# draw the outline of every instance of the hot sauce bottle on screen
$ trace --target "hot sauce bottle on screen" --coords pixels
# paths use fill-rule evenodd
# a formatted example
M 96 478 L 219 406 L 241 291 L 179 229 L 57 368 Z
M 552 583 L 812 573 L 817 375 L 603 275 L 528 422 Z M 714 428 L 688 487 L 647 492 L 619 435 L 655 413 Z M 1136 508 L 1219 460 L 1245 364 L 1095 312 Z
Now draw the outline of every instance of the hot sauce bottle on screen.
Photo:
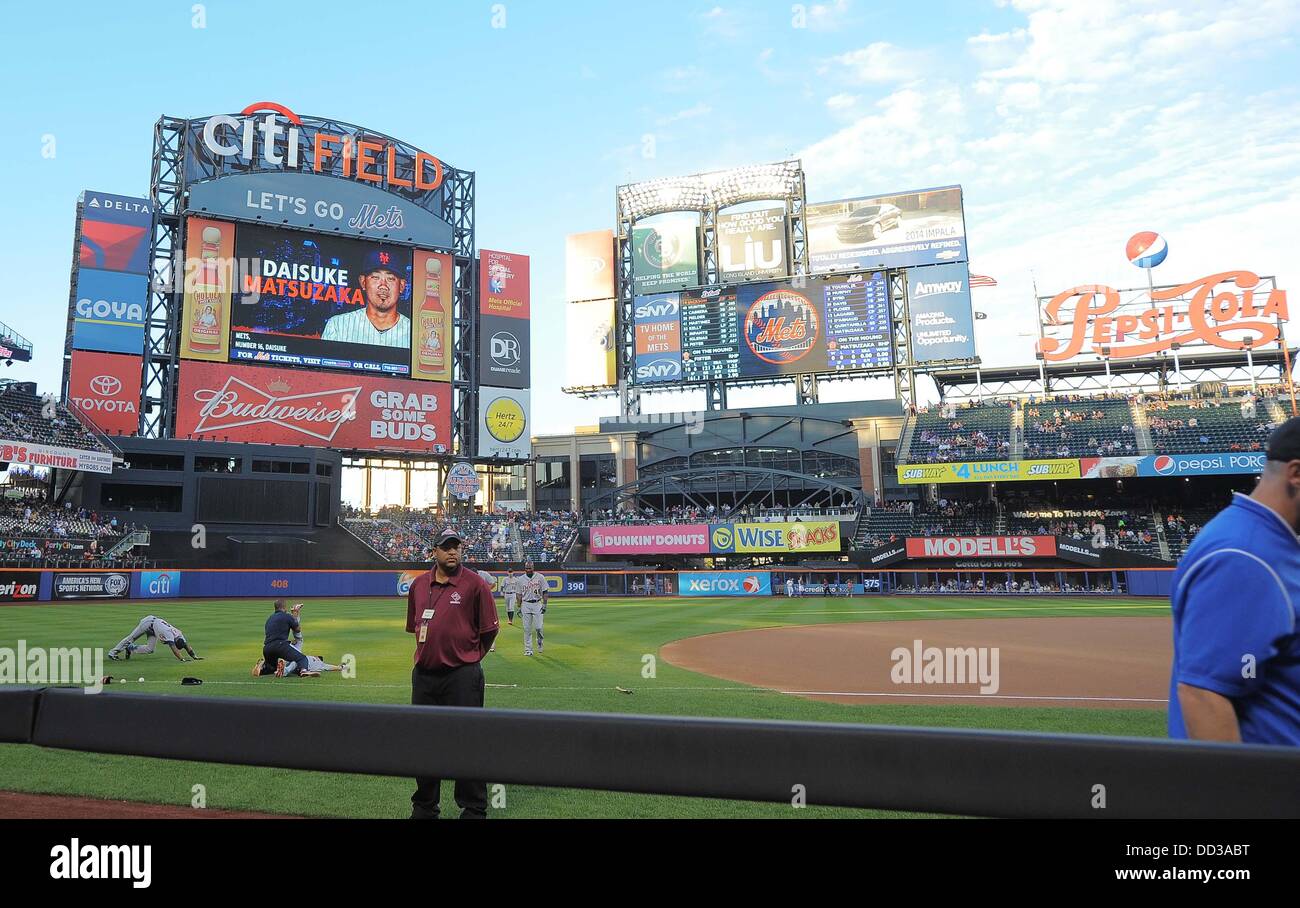
M 221 269 L 219 260 L 222 240 L 222 230 L 216 226 L 208 226 L 202 229 L 201 238 L 200 261 L 195 281 L 194 306 L 189 338 L 191 349 L 198 352 L 219 352 L 221 345 L 221 327 L 224 322 Z
M 445 366 L 445 338 L 443 337 L 445 313 L 440 297 L 442 261 L 434 257 L 428 257 L 425 262 L 426 271 L 423 301 L 419 313 L 419 361 L 422 368 L 428 370 L 442 370 Z

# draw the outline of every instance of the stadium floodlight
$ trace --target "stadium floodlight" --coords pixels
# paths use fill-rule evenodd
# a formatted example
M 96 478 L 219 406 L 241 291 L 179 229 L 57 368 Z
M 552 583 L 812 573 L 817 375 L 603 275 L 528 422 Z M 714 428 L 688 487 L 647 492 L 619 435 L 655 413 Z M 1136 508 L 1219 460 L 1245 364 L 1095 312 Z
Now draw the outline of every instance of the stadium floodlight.
M 621 215 L 632 220 L 672 211 L 704 211 L 723 208 L 748 201 L 788 198 L 799 194 L 802 171 L 799 161 L 787 161 L 770 164 L 754 165 L 684 177 L 662 178 L 619 186 L 616 192 Z

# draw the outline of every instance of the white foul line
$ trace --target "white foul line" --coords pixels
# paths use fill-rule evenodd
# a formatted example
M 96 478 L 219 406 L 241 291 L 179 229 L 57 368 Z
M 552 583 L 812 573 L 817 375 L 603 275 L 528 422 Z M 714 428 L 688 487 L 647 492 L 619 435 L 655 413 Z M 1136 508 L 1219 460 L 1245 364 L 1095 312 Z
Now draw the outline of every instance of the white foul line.
M 1168 699 L 1158 698 L 1105 697 L 1069 696 L 1018 695 L 964 694 L 946 693 L 875 692 L 816 691 L 778 690 L 779 693 L 802 696 L 882 697 L 903 697 L 953 699 L 1002 699 L 1025 700 L 1071 701 L 1133 702 L 1152 703 L 1167 703 Z

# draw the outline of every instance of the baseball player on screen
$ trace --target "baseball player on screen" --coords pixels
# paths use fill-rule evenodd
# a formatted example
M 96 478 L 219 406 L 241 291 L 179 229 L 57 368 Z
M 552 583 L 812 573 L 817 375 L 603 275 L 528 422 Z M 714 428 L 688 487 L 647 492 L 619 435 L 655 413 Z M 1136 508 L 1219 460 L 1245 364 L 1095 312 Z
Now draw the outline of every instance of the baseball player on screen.
M 406 289 L 405 271 L 399 263 L 403 260 L 400 251 L 387 247 L 379 247 L 367 252 L 360 277 L 360 286 L 366 301 L 366 308 L 338 314 L 328 319 L 321 336 L 321 340 L 392 347 L 410 348 L 411 340 L 411 323 L 409 318 L 398 311 L 398 305 Z
M 188 653 L 192 660 L 201 660 L 189 645 L 181 631 L 161 618 L 153 615 L 148 615 L 141 619 L 135 629 L 109 652 L 108 656 L 111 660 L 130 659 L 133 653 L 144 655 L 154 653 L 156 642 L 160 640 L 167 645 L 179 661 L 187 661 L 181 651 Z M 133 641 L 144 635 L 148 639 L 144 645 L 138 646 Z
M 533 639 L 536 632 L 537 653 L 543 652 L 543 619 L 549 594 L 546 576 L 534 571 L 534 563 L 529 559 L 525 564 L 525 573 L 518 580 L 522 601 L 520 609 L 524 628 L 524 655 L 533 656 Z
M 508 623 L 512 626 L 514 617 L 517 607 L 519 592 L 519 577 L 512 568 L 502 583 L 501 588 L 504 593 L 508 619 Z

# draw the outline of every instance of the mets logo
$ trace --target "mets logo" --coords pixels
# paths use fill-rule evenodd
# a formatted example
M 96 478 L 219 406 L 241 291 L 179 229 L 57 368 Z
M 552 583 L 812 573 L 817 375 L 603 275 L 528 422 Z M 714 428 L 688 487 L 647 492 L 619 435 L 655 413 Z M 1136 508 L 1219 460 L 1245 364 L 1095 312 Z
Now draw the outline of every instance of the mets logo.
M 1153 463 L 1153 468 L 1156 473 L 1160 475 L 1169 475 L 1176 472 L 1177 465 L 1173 458 L 1167 455 L 1161 455 L 1156 457 Z
M 711 536 L 711 540 L 713 545 L 716 549 L 724 551 L 729 550 L 733 547 L 734 541 L 734 537 L 732 529 L 729 525 L 722 525 L 713 529 Z
M 804 357 L 813 348 L 819 336 L 820 326 L 816 309 L 809 299 L 790 289 L 780 288 L 762 295 L 751 305 L 744 319 L 745 339 L 751 351 L 761 360 L 778 365 L 793 363 Z

